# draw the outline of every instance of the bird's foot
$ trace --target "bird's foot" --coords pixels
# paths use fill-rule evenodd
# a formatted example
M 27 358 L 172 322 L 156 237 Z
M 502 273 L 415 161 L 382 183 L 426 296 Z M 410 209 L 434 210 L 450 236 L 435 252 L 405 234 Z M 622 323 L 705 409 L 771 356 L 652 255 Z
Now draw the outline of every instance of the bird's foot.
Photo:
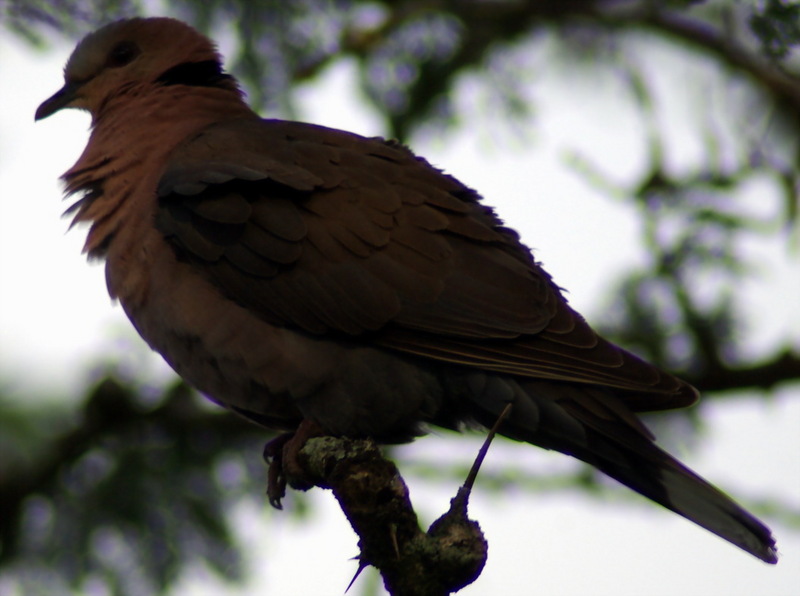
M 268 442 L 265 446 L 263 456 L 268 465 L 268 480 L 267 495 L 270 504 L 277 509 L 282 509 L 281 499 L 285 496 L 287 483 L 297 490 L 307 490 L 314 485 L 304 480 L 305 473 L 298 457 L 300 451 L 310 438 L 325 435 L 323 429 L 315 422 L 303 419 L 296 431 L 280 435 Z

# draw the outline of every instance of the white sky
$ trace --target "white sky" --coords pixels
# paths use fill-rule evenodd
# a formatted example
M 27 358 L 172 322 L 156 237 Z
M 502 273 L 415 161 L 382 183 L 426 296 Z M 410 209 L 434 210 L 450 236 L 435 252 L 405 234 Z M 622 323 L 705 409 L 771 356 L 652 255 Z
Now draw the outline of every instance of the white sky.
M 88 364 L 102 358 L 131 363 L 148 376 L 165 377 L 171 373 L 137 338 L 122 314 L 107 298 L 101 266 L 88 266 L 80 253 L 83 231 L 67 233 L 57 179 L 77 158 L 87 139 L 88 116 L 75 112 L 62 113 L 33 126 L 35 106 L 60 86 L 61 68 L 73 44 L 66 42 L 47 54 L 38 54 L 8 38 L 0 43 L 0 223 L 0 376 L 18 399 L 32 399 L 44 390 L 71 391 L 79 397 Z M 526 494 L 517 489 L 502 497 L 476 493 L 470 511 L 483 527 L 490 543 L 489 562 L 478 582 L 462 594 L 612 594 L 795 595 L 800 593 L 800 534 L 765 516 L 778 538 L 782 561 L 777 567 L 765 565 L 683 519 L 646 503 L 618 506 L 568 493 Z M 493 141 L 486 123 L 436 139 L 421 139 L 413 148 L 478 190 L 534 249 L 559 284 L 569 289 L 571 303 L 592 320 L 599 320 L 611 281 L 626 267 L 644 258 L 637 250 L 638 222 L 621 204 L 601 200 L 563 165 L 563 151 L 577 147 L 614 175 L 629 180 L 643 163 L 636 118 L 607 107 L 619 92 L 611 81 L 587 94 L 588 87 L 545 72 L 537 83 L 537 119 L 526 142 L 505 133 Z M 342 594 L 355 569 L 356 540 L 330 495 L 316 490 L 314 518 L 304 525 L 265 509 L 237 511 L 238 524 L 248 545 L 254 580 L 246 588 L 227 589 L 201 569 L 174 592 L 178 594 Z M 797 386 L 781 391 L 766 405 L 748 397 L 709 407 L 709 432 L 699 449 L 684 458 L 687 463 L 740 499 L 775 496 L 800 510 L 800 402 Z M 774 345 L 777 338 L 800 337 L 797 264 L 784 258 L 777 241 L 747 248 L 765 265 L 760 280 L 740 289 L 747 296 L 754 350 Z M 354 95 L 351 68 L 341 66 L 301 93 L 302 118 L 368 135 L 380 134 L 379 121 Z M 503 461 L 524 462 L 534 475 L 566 464 L 567 458 L 530 447 L 501 442 L 493 447 L 486 465 L 501 466 Z M 472 461 L 477 441 L 448 435 L 423 439 L 404 449 L 414 459 L 438 460 L 444 450 L 462 461 Z M 445 510 L 457 487 L 411 480 L 411 495 L 428 524 Z M 674 153 L 676 163 L 697 149 L 688 136 Z M 663 67 L 687 68 L 664 55 Z M 477 102 L 478 92 L 467 84 L 465 97 Z M 676 119 L 675 133 L 680 138 L 682 123 Z

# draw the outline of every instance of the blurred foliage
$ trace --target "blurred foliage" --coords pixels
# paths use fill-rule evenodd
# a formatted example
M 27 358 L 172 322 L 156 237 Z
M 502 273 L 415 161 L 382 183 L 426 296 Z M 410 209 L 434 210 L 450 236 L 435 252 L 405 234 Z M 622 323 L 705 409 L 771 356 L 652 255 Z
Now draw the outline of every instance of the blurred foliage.
M 780 0 L 767 0 L 761 9 L 754 12 L 750 19 L 750 25 L 754 34 L 758 37 L 764 51 L 769 57 L 781 59 L 786 57 L 794 46 L 800 44 L 800 3 L 794 2 L 784 2 Z
M 669 2 L 597 0 L 316 0 L 245 2 L 241 0 L 175 0 L 165 9 L 235 48 L 225 52 L 253 102 L 273 114 L 292 117 L 293 93 L 337 62 L 355 63 L 363 96 L 384 118 L 388 135 L 405 140 L 420 132 L 474 125 L 476 111 L 499 120 L 533 112 L 530 93 L 536 68 L 565 74 L 609 69 L 625 80 L 644 123 L 650 157 L 638 180 L 621 186 L 586 157 L 575 153 L 569 158 L 579 174 L 611 198 L 628 202 L 640 216 L 648 262 L 622 279 L 603 332 L 663 366 L 678 370 L 701 389 L 712 392 L 745 387 L 766 389 L 800 379 L 800 359 L 793 346 L 778 346 L 755 363 L 741 345 L 745 333 L 736 288 L 759 271 L 742 248 L 746 241 L 782 237 L 788 250 L 798 249 L 798 166 L 800 162 L 800 93 L 796 49 L 800 36 L 799 3 L 778 1 L 674 0 Z M 24 593 L 64 593 L 96 583 L 113 595 L 166 593 L 188 567 L 201 562 L 232 581 L 243 576 L 241 550 L 228 514 L 244 498 L 263 504 L 262 431 L 229 415 L 205 408 L 181 383 L 157 392 L 112 375 L 90 390 L 80 411 L 24 410 L 9 399 L 0 400 L 0 589 L 14 585 Z M 665 44 L 675 54 L 712 62 L 732 91 L 730 113 L 709 115 L 710 105 L 694 105 L 703 122 L 723 117 L 734 123 L 728 136 L 703 129 L 705 152 L 691 167 L 675 168 L 667 157 L 659 107 L 664 101 L 652 83 L 659 65 L 648 63 L 640 50 L 650 44 Z M 75 39 L 109 18 L 149 13 L 153 4 L 136 0 L 0 0 L 0 25 L 45 50 L 56 36 Z M 499 491 L 511 484 L 537 490 L 581 489 L 600 494 L 595 476 L 586 471 L 536 480 L 510 467 L 498 477 L 484 471 L 481 482 Z M 457 90 L 466 77 L 481 84 L 490 100 L 478 110 L 458 108 Z M 754 211 L 740 196 L 755 181 L 764 181 L 780 209 Z M 796 527 L 799 515 L 777 499 L 765 499 L 762 506 Z M 418 465 L 411 472 L 435 481 L 464 472 Z M 543 47 L 547 41 L 546 62 L 531 57 Z
M 266 471 L 259 457 L 265 433 L 254 425 L 207 406 L 186 386 L 178 381 L 155 396 L 153 390 L 110 376 L 93 386 L 80 412 L 27 412 L 0 401 L 0 435 L 16 449 L 4 450 L 0 489 L 0 537 L 2 541 L 0 563 L 11 576 L 17 575 L 18 586 L 27 594 L 59 594 L 92 580 L 104 582 L 114 595 L 159 594 L 189 565 L 202 562 L 230 581 L 243 577 L 241 555 L 231 533 L 229 513 L 242 498 L 260 498 Z

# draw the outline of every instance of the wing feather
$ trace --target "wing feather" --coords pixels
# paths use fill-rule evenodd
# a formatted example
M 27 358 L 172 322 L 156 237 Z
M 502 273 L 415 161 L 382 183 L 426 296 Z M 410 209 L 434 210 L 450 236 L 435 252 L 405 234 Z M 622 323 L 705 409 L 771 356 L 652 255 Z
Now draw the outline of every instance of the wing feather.
M 398 144 L 305 124 L 265 120 L 255 127 L 251 121 L 218 123 L 176 150 L 159 186 L 159 226 L 181 257 L 189 259 L 230 298 L 271 322 L 313 334 L 331 334 L 354 341 L 370 341 L 386 348 L 426 358 L 517 376 L 597 384 L 618 389 L 624 402 L 638 411 L 686 405 L 697 397 L 691 387 L 597 336 L 585 321 L 569 307 L 559 290 L 512 230 L 505 228 L 491 209 L 482 205 L 477 194 Z

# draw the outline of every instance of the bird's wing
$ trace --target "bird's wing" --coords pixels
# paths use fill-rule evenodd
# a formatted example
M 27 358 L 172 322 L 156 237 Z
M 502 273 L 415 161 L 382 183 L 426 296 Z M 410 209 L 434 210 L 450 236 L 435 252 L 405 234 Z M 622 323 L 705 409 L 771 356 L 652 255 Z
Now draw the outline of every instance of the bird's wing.
M 514 375 L 597 384 L 621 389 L 632 409 L 645 410 L 684 406 L 694 401 L 697 393 L 687 385 L 597 336 L 582 318 L 570 308 L 546 272 L 538 266 L 513 231 L 506 229 L 476 193 L 398 144 L 307 124 L 269 120 L 243 120 L 217 124 L 186 140 L 172 155 L 160 181 L 157 224 L 181 258 L 191 261 L 200 274 L 212 280 L 226 296 L 273 323 L 313 334 L 325 334 L 363 341 L 428 358 Z

